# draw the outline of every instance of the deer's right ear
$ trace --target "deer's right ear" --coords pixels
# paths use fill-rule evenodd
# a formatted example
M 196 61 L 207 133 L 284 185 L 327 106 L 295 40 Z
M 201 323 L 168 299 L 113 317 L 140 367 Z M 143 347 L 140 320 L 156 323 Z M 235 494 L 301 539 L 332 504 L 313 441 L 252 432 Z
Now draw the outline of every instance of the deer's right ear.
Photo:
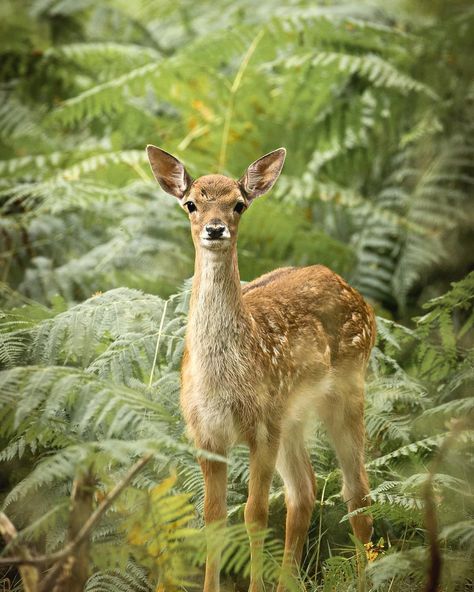
M 155 178 L 164 191 L 180 199 L 185 195 L 191 184 L 192 180 L 182 163 L 169 153 L 153 145 L 148 145 L 146 149 L 151 168 Z

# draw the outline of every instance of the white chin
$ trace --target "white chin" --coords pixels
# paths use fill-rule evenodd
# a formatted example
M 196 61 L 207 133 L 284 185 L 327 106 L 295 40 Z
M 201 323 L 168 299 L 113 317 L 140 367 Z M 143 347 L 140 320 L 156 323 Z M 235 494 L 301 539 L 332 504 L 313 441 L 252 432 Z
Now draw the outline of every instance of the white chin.
M 201 245 L 205 248 L 209 250 L 213 250 L 213 251 L 226 249 L 230 245 L 230 241 L 226 239 L 217 239 L 213 240 L 205 239 L 201 239 Z

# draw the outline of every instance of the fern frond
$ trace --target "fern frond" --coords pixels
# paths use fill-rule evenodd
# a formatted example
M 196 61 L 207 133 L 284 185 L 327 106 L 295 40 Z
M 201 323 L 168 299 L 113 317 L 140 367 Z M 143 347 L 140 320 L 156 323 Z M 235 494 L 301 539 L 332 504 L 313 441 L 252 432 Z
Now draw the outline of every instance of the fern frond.
M 3 324 L 0 331 L 0 367 L 9 368 L 19 365 L 26 360 L 27 336 L 23 331 L 8 331 L 8 326 Z
M 93 297 L 63 313 L 40 324 L 33 334 L 32 359 L 52 364 L 62 361 L 78 363 L 85 368 L 100 353 L 98 349 L 103 343 L 133 331 L 147 334 L 158 329 L 164 305 L 163 300 L 156 296 L 146 295 L 139 291 L 125 288 L 119 288 Z
M 474 519 L 467 519 L 445 527 L 441 530 L 440 537 L 441 539 L 454 540 L 458 541 L 461 546 L 470 546 L 474 545 Z
M 3 389 L 0 399 L 5 434 L 19 431 L 23 437 L 22 446 L 18 448 L 19 454 L 24 446 L 64 446 L 76 443 L 114 437 L 118 433 L 126 439 L 129 430 L 140 433 L 143 438 L 156 438 L 156 442 L 168 442 L 166 426 L 172 419 L 162 404 L 153 400 L 147 392 L 100 380 L 87 371 L 64 367 L 27 366 L 23 368 L 19 367 L 0 373 L 0 383 Z M 52 428 L 47 433 L 41 432 L 47 424 Z M 73 424 L 73 429 L 68 422 L 69 417 Z
M 411 456 L 409 455 L 428 453 L 440 446 L 447 434 L 441 434 L 436 436 L 430 436 L 403 446 L 389 453 L 375 459 L 367 463 L 368 468 L 379 468 L 385 466 L 391 462 L 403 458 Z
M 54 117 L 65 124 L 71 124 L 84 119 L 115 112 L 125 108 L 124 95 L 128 90 L 137 93 L 143 92 L 148 80 L 151 75 L 156 75 L 161 65 L 153 62 L 138 67 L 118 77 L 95 86 L 70 99 L 65 100 L 59 109 L 55 112 Z
M 394 88 L 403 94 L 415 91 L 425 94 L 433 100 L 437 100 L 437 95 L 432 89 L 398 70 L 390 63 L 376 55 L 367 54 L 363 56 L 357 56 L 344 53 L 321 51 L 316 54 L 309 53 L 280 60 L 276 62 L 287 68 L 301 68 L 304 64 L 309 63 L 315 67 L 329 68 L 333 67 L 338 71 L 349 75 L 358 74 L 362 77 L 367 79 L 376 87 Z
M 134 561 L 128 561 L 124 570 L 116 570 L 100 571 L 92 575 L 86 583 L 85 592 L 153 592 L 153 586 L 149 583 L 146 570 L 141 567 Z
M 467 398 L 456 399 L 425 410 L 420 417 L 420 420 L 436 416 L 440 416 L 446 418 L 462 417 L 469 416 L 474 410 L 474 399 L 471 397 Z
M 38 137 L 44 140 L 44 134 L 39 124 L 40 116 L 38 112 L 31 109 L 12 94 L 1 90 L 0 95 L 0 137 L 14 140 L 27 137 Z
M 45 53 L 45 58 L 56 57 L 65 58 L 72 61 L 78 66 L 92 72 L 99 72 L 101 77 L 108 77 L 112 75 L 154 62 L 161 60 L 161 54 L 153 48 L 141 45 L 109 42 L 96 42 L 92 43 L 76 43 L 49 48 Z

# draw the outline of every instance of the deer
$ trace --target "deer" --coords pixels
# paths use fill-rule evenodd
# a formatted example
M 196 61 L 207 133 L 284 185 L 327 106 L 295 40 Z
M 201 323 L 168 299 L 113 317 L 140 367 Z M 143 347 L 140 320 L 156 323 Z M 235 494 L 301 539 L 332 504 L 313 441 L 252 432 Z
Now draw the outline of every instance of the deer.
M 195 252 L 195 264 L 181 373 L 180 403 L 187 429 L 197 448 L 213 454 L 198 456 L 205 486 L 204 519 L 206 525 L 226 522 L 227 456 L 234 445 L 243 444 L 249 448 L 249 482 L 244 517 L 249 534 L 267 529 L 269 506 L 269 490 L 276 469 L 284 484 L 286 511 L 284 565 L 295 571 L 300 563 L 316 497 L 316 480 L 305 441 L 306 429 L 318 418 L 324 425 L 333 444 L 343 477 L 342 495 L 350 512 L 370 506 L 369 487 L 364 458 L 364 393 L 366 368 L 376 335 L 375 317 L 371 306 L 339 275 L 322 265 L 278 268 L 242 286 L 239 273 L 237 253 L 237 233 L 240 220 L 254 201 L 272 188 L 281 173 L 286 155 L 285 148 L 276 149 L 253 162 L 238 180 L 219 174 L 207 174 L 193 180 L 178 158 L 155 146 L 147 145 L 147 155 L 154 177 L 164 191 L 176 198 L 189 217 Z M 250 592 L 262 592 L 263 537 L 250 536 Z M 204 580 L 204 592 L 219 592 L 220 554 L 208 549 Z M 355 537 L 362 543 L 369 543 L 372 533 L 372 519 L 367 512 L 356 512 L 349 517 Z M 285 582 L 280 578 L 278 592 L 287 590 Z

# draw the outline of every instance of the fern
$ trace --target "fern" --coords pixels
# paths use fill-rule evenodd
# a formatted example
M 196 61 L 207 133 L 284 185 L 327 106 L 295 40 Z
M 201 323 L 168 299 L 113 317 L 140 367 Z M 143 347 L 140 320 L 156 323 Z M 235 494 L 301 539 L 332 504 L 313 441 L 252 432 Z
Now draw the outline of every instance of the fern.
M 147 331 L 149 326 L 156 331 L 163 312 L 164 302 L 158 297 L 144 294 L 138 291 L 121 288 L 97 295 L 43 323 L 38 326 L 33 337 L 33 360 L 52 363 L 63 360 L 65 356 L 85 368 L 97 354 L 97 349 L 102 342 L 133 330 L 140 332 Z
M 334 205 L 326 209 L 331 217 L 342 205 L 345 233 L 332 229 L 326 216 L 325 230 L 338 240 L 350 239 L 358 258 L 354 282 L 367 294 L 381 299 L 392 306 L 393 277 L 397 276 L 396 302 L 403 306 L 408 292 L 420 276 L 413 257 L 438 264 L 441 260 L 435 249 L 422 246 L 430 229 L 408 233 L 412 259 L 401 259 L 401 243 L 406 227 L 394 203 L 385 201 L 388 193 L 403 192 L 396 186 L 386 188 L 379 205 L 374 189 L 350 182 L 353 174 L 350 163 L 357 162 L 364 152 L 368 156 L 380 147 L 379 139 L 389 133 L 394 145 L 401 136 L 387 131 L 388 118 L 402 111 L 400 99 L 394 92 L 434 95 L 427 84 L 412 77 L 405 68 L 419 39 L 375 20 L 352 18 L 349 10 L 335 11 L 301 7 L 291 12 L 282 7 L 271 21 L 236 29 L 230 34 L 214 23 L 206 35 L 196 36 L 190 44 L 174 52 L 172 58 L 162 59 L 162 52 L 153 45 L 157 38 L 149 27 L 145 28 L 149 47 L 125 40 L 120 44 L 107 41 L 67 44 L 49 49 L 43 57 L 45 63 L 73 64 L 74 89 L 82 91 L 63 100 L 61 106 L 49 116 L 69 123 L 108 117 L 112 125 L 124 125 L 139 138 L 154 119 L 165 129 L 173 129 L 177 134 L 175 144 L 187 149 L 188 164 L 206 170 L 217 167 L 211 155 L 223 150 L 219 128 L 224 118 L 230 84 L 240 61 L 260 27 L 264 32 L 254 58 L 247 68 L 229 130 L 238 139 L 245 136 L 237 124 L 238 119 L 247 119 L 268 103 L 265 96 L 274 96 L 264 128 L 272 121 L 278 121 L 278 135 L 286 134 L 290 154 L 295 153 L 295 174 L 281 181 L 290 194 L 305 195 L 320 210 L 317 200 L 325 183 L 313 183 L 316 174 L 332 181 Z M 115 185 L 100 185 L 95 177 L 98 170 L 123 164 L 130 169 L 125 175 L 130 181 L 137 175 L 144 179 L 143 154 L 128 149 L 110 152 L 111 140 L 102 136 L 107 151 L 95 150 L 81 162 L 70 153 L 64 172 L 54 178 L 18 185 L 18 178 L 13 178 L 15 185 L 8 188 L 9 205 L 22 201 L 28 209 L 39 206 L 56 213 L 75 207 L 90 208 L 91 201 L 126 197 Z M 54 152 L 27 162 L 21 158 L 2 164 L 12 172 L 29 166 L 33 175 L 43 176 L 43 162 L 54 168 L 65 161 Z M 251 154 L 235 148 L 230 142 L 228 153 L 237 159 L 229 172 L 239 175 Z M 308 142 L 298 145 L 299 132 L 309 126 L 318 140 L 317 146 Z M 125 8 L 109 7 L 134 28 L 137 22 Z M 221 23 L 228 23 L 237 18 L 237 11 L 229 6 L 229 13 L 221 16 Z M 22 289 L 40 279 L 40 271 L 32 270 Z M 60 287 L 53 274 L 47 273 L 40 281 Z M 182 25 L 171 10 L 166 17 L 178 30 Z M 182 91 L 193 86 L 193 100 L 181 100 Z M 367 220 L 376 208 L 382 217 L 368 226 Z M 253 90 L 252 103 L 246 98 L 247 78 Z M 359 90 L 354 82 L 360 77 L 368 83 Z M 213 95 L 213 108 L 206 105 L 210 87 Z M 82 269 L 74 269 L 77 276 L 84 277 L 87 268 L 85 264 Z M 192 74 L 195 63 L 205 64 L 198 74 Z M 291 122 L 293 132 L 285 131 L 286 120 Z M 245 135 L 251 142 L 255 134 L 253 130 Z M 302 109 L 305 118 L 297 118 L 298 108 Z M 261 81 L 257 88 L 251 81 L 257 77 Z M 183 84 L 183 72 L 188 76 L 187 86 Z M 408 280 L 407 267 L 415 274 Z M 104 249 L 116 247 L 104 241 Z M 298 182 L 299 174 L 303 174 L 304 184 Z M 286 115 L 290 109 L 293 114 L 289 121 Z M 364 191 L 348 191 L 355 186 Z M 320 75 L 321 68 L 325 73 L 323 82 Z M 346 170 L 341 177 L 336 170 Z
M 147 572 L 133 561 L 129 561 L 124 570 L 118 570 L 101 571 L 91 576 L 86 585 L 85 592 L 152 592 L 153 588 L 149 583 L 147 579 Z
M 238 178 L 250 161 L 284 142 L 289 152 L 284 172 L 271 198 L 257 201 L 243 220 L 239 242 L 241 276 L 247 280 L 280 265 L 327 264 L 351 281 L 377 307 L 379 338 L 371 359 L 366 401 L 367 452 L 373 502 L 376 534 L 390 541 L 386 555 L 361 569 L 353 552 L 344 556 L 349 527 L 335 456 L 321 426 L 315 425 L 308 444 L 320 491 L 310 539 L 317 545 L 308 550 L 300 580 L 290 579 L 289 588 L 318 591 L 366 589 L 417 590 L 426 569 L 422 489 L 430 464 L 444 455 L 433 478 L 443 550 L 444 588 L 457 591 L 470 576 L 472 503 L 468 476 L 472 468 L 472 431 L 466 428 L 445 451 L 453 417 L 467 422 L 472 412 L 472 273 L 449 289 L 449 279 L 462 277 L 470 263 L 472 163 L 471 80 L 472 9 L 460 3 L 449 9 L 436 5 L 406 14 L 400 7 L 330 2 L 322 5 L 224 0 L 218 12 L 214 3 L 162 3 L 158 15 L 155 2 L 110 0 L 100 5 L 72 0 L 33 0 L 29 6 L 6 3 L 2 54 L 0 125 L 0 292 L 3 303 L 0 325 L 0 444 L 7 489 L 2 501 L 20 529 L 20 539 L 42 550 L 59 549 L 66 539 L 71 485 L 82 470 L 94 470 L 98 500 L 138 455 L 152 451 L 155 460 L 128 488 L 92 534 L 90 590 L 142 592 L 184 583 L 191 570 L 201 571 L 205 553 L 204 537 L 179 521 L 190 518 L 193 528 L 202 525 L 203 482 L 179 413 L 179 372 L 190 285 L 175 290 L 192 272 L 192 249 L 187 222 L 172 198 L 164 195 L 152 179 L 142 147 L 153 141 L 183 158 L 192 176 L 218 171 Z M 225 569 L 231 579 L 248 572 L 248 543 L 242 520 L 248 481 L 247 450 L 238 447 L 228 459 L 230 527 L 225 531 Z M 272 488 L 265 578 L 270 584 L 278 580 L 284 506 L 283 484 L 276 478 Z M 153 508 L 150 497 L 170 475 L 170 465 L 179 477 Z M 134 545 L 126 536 L 135 520 L 146 539 Z M 162 541 L 163 566 L 149 552 L 154 539 Z M 154 514 L 159 524 L 156 534 L 148 519 Z
M 443 529 L 440 534 L 441 538 L 453 540 L 457 540 L 461 546 L 468 546 L 472 547 L 474 543 L 474 520 L 470 519 L 471 520 L 465 520 L 448 526 Z
M 306 55 L 296 58 L 287 60 L 284 65 L 291 68 L 300 67 L 309 60 L 312 66 L 326 67 L 335 66 L 338 71 L 350 74 L 357 74 L 366 77 L 376 86 L 385 86 L 389 88 L 395 88 L 401 92 L 406 93 L 413 91 L 423 92 L 432 98 L 436 98 L 436 94 L 430 89 L 398 71 L 391 65 L 375 55 L 367 55 L 363 57 L 340 54 L 333 52 L 318 52 L 317 56 Z
M 49 48 L 46 53 L 46 57 L 53 56 L 63 57 L 72 61 L 87 71 L 99 71 L 101 77 L 107 78 L 124 70 L 127 71 L 135 66 L 139 67 L 148 63 L 159 60 L 161 57 L 160 53 L 153 48 L 141 45 L 115 43 L 111 42 L 101 43 L 78 43 Z

